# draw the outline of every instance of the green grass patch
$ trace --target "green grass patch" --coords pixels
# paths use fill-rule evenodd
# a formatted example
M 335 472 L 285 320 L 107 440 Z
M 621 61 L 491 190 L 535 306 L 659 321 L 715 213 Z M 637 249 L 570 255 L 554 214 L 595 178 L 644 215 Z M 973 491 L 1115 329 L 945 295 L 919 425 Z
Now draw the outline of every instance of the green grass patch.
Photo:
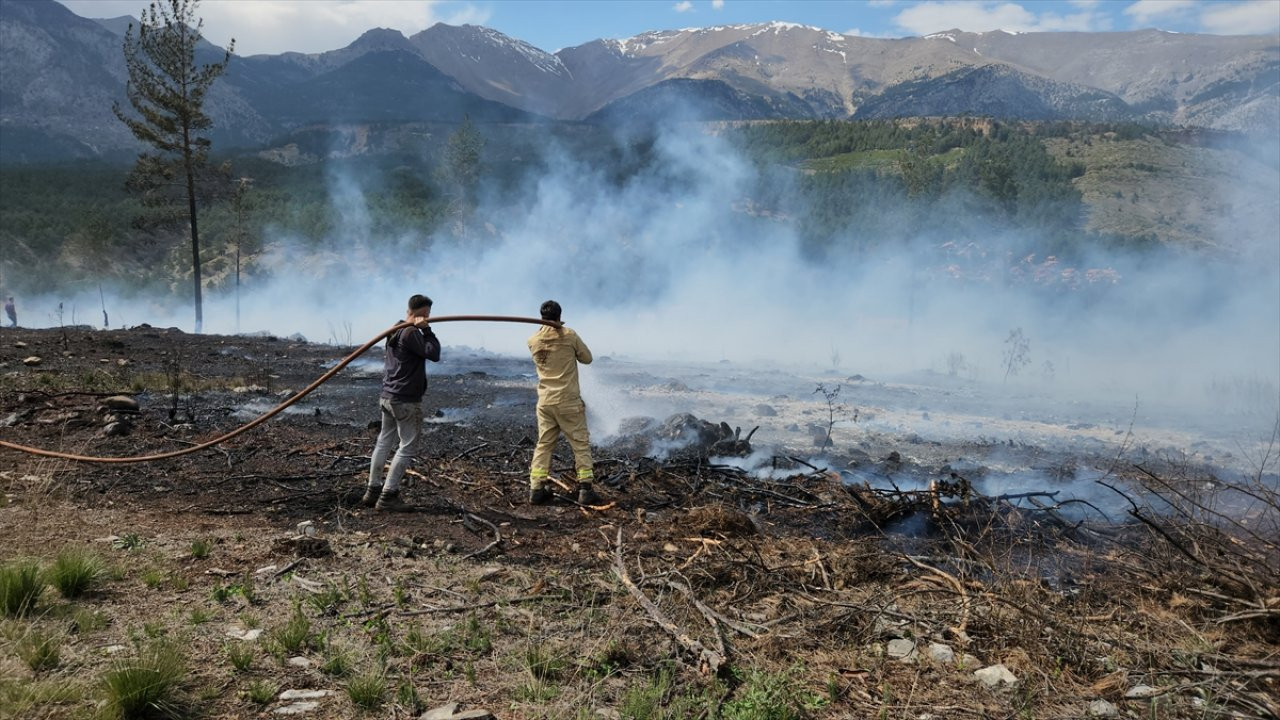
M 192 608 L 189 612 L 188 617 L 191 624 L 197 626 L 211 621 L 217 615 L 214 611 L 202 608 Z
M 335 677 L 345 677 L 351 674 L 354 668 L 355 655 L 351 650 L 338 644 L 331 643 L 326 646 L 325 657 L 319 668 L 323 673 Z
M 190 553 L 193 559 L 201 560 L 206 558 L 210 555 L 213 545 L 213 541 L 208 539 L 199 539 L 192 541 L 190 547 Z
M 603 678 L 614 674 L 631 664 L 630 654 L 622 643 L 615 639 L 610 641 L 604 649 L 588 658 L 583 665 L 584 670 L 589 677 L 596 678 Z
M 102 677 L 106 701 L 105 708 L 109 716 L 126 720 L 150 718 L 179 718 L 185 709 L 180 690 L 188 677 L 184 659 L 175 646 L 159 641 L 142 648 L 137 657 L 117 659 Z
M 403 654 L 411 656 L 417 663 L 428 656 L 434 656 L 446 654 L 455 648 L 456 637 L 452 632 L 430 633 L 424 632 L 420 626 L 414 625 L 406 634 L 403 641 Z
M 515 696 L 517 700 L 537 705 L 543 705 L 555 699 L 559 694 L 559 688 L 554 685 L 532 678 L 516 689 Z
M 132 552 L 142 549 L 146 544 L 145 540 L 140 536 L 135 533 L 127 533 L 114 540 L 112 544 L 115 549 Z
M 251 667 L 256 655 L 256 650 L 252 643 L 246 642 L 229 642 L 224 645 L 224 650 L 229 662 L 237 672 L 247 672 Z
M 148 568 L 141 576 L 142 581 L 146 587 L 155 590 L 163 587 L 169 582 L 169 576 L 161 568 Z
M 56 668 L 60 662 L 60 653 L 62 640 L 60 635 L 36 626 L 31 626 L 16 642 L 16 652 L 21 660 L 34 672 L 43 672 Z
M 331 615 L 337 613 L 349 598 L 349 591 L 331 582 L 326 584 L 325 588 L 319 592 L 311 594 L 306 598 L 306 603 L 323 615 Z
M 271 703 L 277 695 L 280 689 L 278 685 L 268 680 L 260 680 L 250 682 L 246 689 L 246 695 L 250 701 L 260 706 L 265 706 Z
M 48 708 L 59 705 L 69 705 L 81 702 L 85 696 L 85 688 L 73 679 L 53 676 L 46 679 L 6 678 L 0 677 L 0 718 L 35 718 L 49 717 Z
M 397 705 L 404 709 L 412 716 L 423 712 L 425 706 L 414 685 L 410 682 L 406 680 L 401 683 L 397 689 L 395 697 Z
M 812 712 L 826 705 L 826 698 L 805 688 L 798 678 L 799 668 L 794 667 L 780 673 L 770 673 L 751 669 L 742 674 L 742 682 L 733 699 L 726 703 L 722 710 L 722 719 L 727 720 L 806 720 L 813 717 Z
M 33 560 L 15 560 L 0 567 L 0 608 L 6 616 L 24 617 L 34 609 L 45 586 L 45 581 L 39 563 Z
M 59 552 L 47 573 L 48 582 L 66 599 L 77 599 L 95 590 L 106 576 L 106 565 L 99 555 L 83 548 L 75 547 L 64 547 Z
M 462 625 L 460 634 L 463 647 L 474 654 L 487 654 L 491 652 L 493 647 L 492 637 L 493 629 L 482 623 L 478 615 L 472 613 L 467 616 Z
M 554 681 L 560 678 L 568 664 L 567 657 L 552 646 L 539 644 L 527 646 L 522 655 L 524 668 L 533 679 L 540 681 Z
M 255 587 L 251 579 L 246 575 L 241 581 L 215 587 L 211 594 L 212 599 L 219 603 L 224 603 L 237 596 L 241 597 L 249 604 L 254 604 L 256 597 Z
M 284 652 L 295 653 L 314 645 L 316 639 L 312 631 L 312 624 L 302 611 L 300 606 L 295 606 L 294 610 L 286 624 L 274 630 L 269 634 L 274 645 Z
M 681 720 L 692 717 L 719 717 L 716 711 L 724 694 L 724 689 L 717 680 L 709 686 L 703 687 L 678 682 L 671 664 L 664 664 L 650 675 L 631 682 L 623 691 L 620 697 L 618 710 L 621 720 Z
M 108 616 L 100 611 L 84 608 L 78 608 L 72 611 L 70 621 L 72 629 L 76 634 L 85 634 L 95 632 L 109 626 L 111 621 Z
M 374 710 L 382 706 L 387 692 L 387 684 L 383 675 L 379 673 L 366 673 L 353 678 L 347 683 L 346 690 L 349 697 L 355 706 L 368 710 Z

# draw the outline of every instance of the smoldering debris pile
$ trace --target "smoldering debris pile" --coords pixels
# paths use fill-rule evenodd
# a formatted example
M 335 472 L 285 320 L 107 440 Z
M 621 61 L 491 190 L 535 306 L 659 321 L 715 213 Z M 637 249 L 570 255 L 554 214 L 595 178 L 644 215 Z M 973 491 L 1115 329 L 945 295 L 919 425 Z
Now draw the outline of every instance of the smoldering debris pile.
M 79 394 L 62 394 L 36 390 L 19 393 L 16 397 L 19 408 L 0 419 L 0 427 L 12 427 L 28 424 L 74 428 L 100 428 L 99 433 L 106 437 L 119 437 L 131 434 L 140 415 L 138 400 L 128 395 L 115 395 L 104 397 L 94 406 L 83 401 Z
M 913 519 L 912 530 L 945 532 L 981 529 L 985 532 L 1026 533 L 1094 539 L 1109 533 L 1105 524 L 1091 524 L 1079 519 L 1085 515 L 1101 518 L 1104 514 L 1085 500 L 1062 496 L 1062 491 L 1049 488 L 985 496 L 965 477 L 950 468 L 912 468 L 912 489 L 904 489 L 888 479 L 906 469 L 902 458 L 896 451 L 877 463 L 862 454 L 863 473 L 826 467 L 820 462 L 783 454 L 764 455 L 751 446 L 754 429 L 746 432 L 725 422 L 716 423 L 680 412 L 661 422 L 649 417 L 627 418 L 609 447 L 617 456 L 613 470 L 601 478 L 605 484 L 652 496 L 668 496 L 673 507 L 715 501 L 753 516 L 792 510 L 822 513 L 821 522 L 815 514 L 812 526 L 839 527 L 852 534 L 890 530 Z
M 726 422 L 713 423 L 688 413 L 677 413 L 660 422 L 651 417 L 635 417 L 624 419 L 610 447 L 629 455 L 650 457 L 665 460 L 684 460 L 731 456 L 744 457 L 752 453 L 751 439 L 758 428 L 753 428 L 744 435 L 742 427 L 732 427 Z

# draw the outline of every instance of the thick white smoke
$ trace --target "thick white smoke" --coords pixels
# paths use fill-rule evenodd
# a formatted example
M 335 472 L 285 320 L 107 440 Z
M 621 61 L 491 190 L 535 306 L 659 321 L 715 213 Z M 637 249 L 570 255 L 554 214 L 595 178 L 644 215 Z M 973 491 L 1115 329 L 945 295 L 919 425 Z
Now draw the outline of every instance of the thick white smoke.
M 622 182 L 566 153 L 548 152 L 547 170 L 518 191 L 484 193 L 469 231 L 425 238 L 411 231 L 375 236 L 367 204 L 374 183 L 347 174 L 330 177 L 331 201 L 342 222 L 322 240 L 286 237 L 264 227 L 268 280 L 245 287 L 239 329 L 301 334 L 314 341 L 360 342 L 401 317 L 406 298 L 417 291 L 433 296 L 435 315 L 490 313 L 534 316 L 541 301 L 554 297 L 597 355 L 675 363 L 720 362 L 885 379 L 925 371 L 941 382 L 984 382 L 1023 401 L 1137 403 L 1148 422 L 1167 417 L 1209 426 L 1241 419 L 1265 432 L 1280 406 L 1280 204 L 1256 203 L 1258 197 L 1280 198 L 1280 172 L 1272 162 L 1240 181 L 1250 202 L 1223 227 L 1206 229 L 1217 246 L 1237 249 L 1213 261 L 1188 253 L 1155 259 L 1098 252 L 1073 269 L 1078 289 L 1046 291 L 1018 277 L 1043 273 L 1061 279 L 1072 272 L 1039 256 L 1020 261 L 1000 255 L 1008 228 L 990 227 L 985 238 L 966 230 L 953 237 L 924 237 L 818 263 L 803 257 L 794 219 L 752 206 L 758 171 L 726 141 L 695 124 L 673 125 L 659 136 L 647 169 Z M 521 357 L 528 326 L 456 324 L 436 328 L 447 347 L 465 345 Z M 115 323 L 191 326 L 185 302 L 164 307 L 112 298 Z M 207 296 L 205 332 L 235 332 L 234 298 L 224 291 Z M 1029 343 L 1028 362 L 1005 381 L 1010 333 L 1018 329 Z M 52 298 L 29 301 L 23 324 L 53 324 Z M 85 292 L 78 305 L 79 321 L 97 323 L 97 293 Z M 977 265 L 963 256 L 975 241 L 995 256 Z M 1240 203 L 1237 187 L 1207 187 L 1226 201 Z M 615 419 L 629 413 L 624 397 L 607 399 Z M 994 278 L 957 277 L 984 266 Z M 906 217 L 905 207 L 883 207 L 876 211 Z M 957 217 L 956 228 L 972 227 L 970 218 Z M 1018 238 L 1020 247 L 1035 246 L 1035 238 Z M 605 393 L 587 370 L 590 389 Z M 948 251 L 964 268 L 948 268 Z

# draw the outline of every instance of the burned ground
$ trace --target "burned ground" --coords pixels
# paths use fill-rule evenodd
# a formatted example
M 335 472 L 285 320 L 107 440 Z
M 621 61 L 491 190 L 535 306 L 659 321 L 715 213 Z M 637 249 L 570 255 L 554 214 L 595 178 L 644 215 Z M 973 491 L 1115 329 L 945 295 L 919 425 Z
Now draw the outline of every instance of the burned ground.
M 504 718 L 726 718 L 1171 717 L 1266 717 L 1275 713 L 1280 654 L 1275 482 L 1264 461 L 1255 479 L 1229 474 L 1186 455 L 1128 458 L 1086 442 L 938 441 L 868 429 L 846 430 L 816 461 L 812 425 L 822 429 L 823 396 L 804 398 L 807 424 L 785 417 L 754 438 L 754 468 L 727 457 L 762 416 L 793 411 L 798 398 L 765 410 L 743 397 L 704 424 L 699 446 L 671 441 L 699 418 L 625 422 L 619 438 L 597 438 L 597 477 L 610 506 L 584 509 L 562 497 L 546 508 L 526 504 L 535 396 L 525 364 L 463 349 L 431 381 L 423 456 L 404 493 L 418 512 L 385 516 L 357 505 L 376 428 L 377 367 L 353 366 L 275 421 L 214 449 L 146 464 L 99 466 L 0 450 L 0 558 L 10 565 L 30 557 L 49 567 L 60 550 L 87 548 L 110 567 L 93 593 L 70 601 L 48 587 L 31 610 L 6 617 L 0 649 L 0 712 L 23 717 L 81 717 L 108 712 L 99 677 L 160 643 L 178 647 L 186 665 L 180 703 L 204 717 L 249 717 L 297 708 L 312 717 L 413 716 L 450 701 Z M 75 453 L 124 456 L 175 450 L 240 425 L 311 381 L 345 354 L 343 349 L 290 339 L 204 336 L 146 327 L 105 333 L 76 328 L 0 334 L 0 440 Z M 1054 493 L 1053 481 L 1081 477 L 1114 486 L 1119 513 Z M 1035 469 L 1046 485 L 1026 493 L 1000 492 L 998 458 Z M 622 367 L 614 374 L 680 401 L 680 382 Z M 54 637 L 61 652 L 52 666 L 29 663 L 31 637 Z M 1220 513 L 1231 497 L 1203 494 L 1206 481 L 1255 495 L 1249 504 Z M 139 413 L 102 409 L 105 398 L 123 394 L 138 399 Z M 331 691 L 311 699 L 280 699 L 287 689 Z M 562 446 L 554 467 L 568 478 L 572 460 Z M 735 438 L 718 435 L 721 420 L 743 428 Z

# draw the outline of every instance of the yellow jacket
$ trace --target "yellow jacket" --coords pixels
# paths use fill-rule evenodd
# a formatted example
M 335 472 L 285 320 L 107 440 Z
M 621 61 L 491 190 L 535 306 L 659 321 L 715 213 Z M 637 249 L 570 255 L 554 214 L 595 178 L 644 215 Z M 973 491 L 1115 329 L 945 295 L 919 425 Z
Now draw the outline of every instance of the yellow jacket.
M 593 358 L 591 352 L 575 331 L 567 327 L 557 328 L 543 326 L 528 339 L 528 346 L 535 363 L 539 378 L 537 390 L 539 405 L 556 405 L 581 399 L 577 363 L 590 364 Z

